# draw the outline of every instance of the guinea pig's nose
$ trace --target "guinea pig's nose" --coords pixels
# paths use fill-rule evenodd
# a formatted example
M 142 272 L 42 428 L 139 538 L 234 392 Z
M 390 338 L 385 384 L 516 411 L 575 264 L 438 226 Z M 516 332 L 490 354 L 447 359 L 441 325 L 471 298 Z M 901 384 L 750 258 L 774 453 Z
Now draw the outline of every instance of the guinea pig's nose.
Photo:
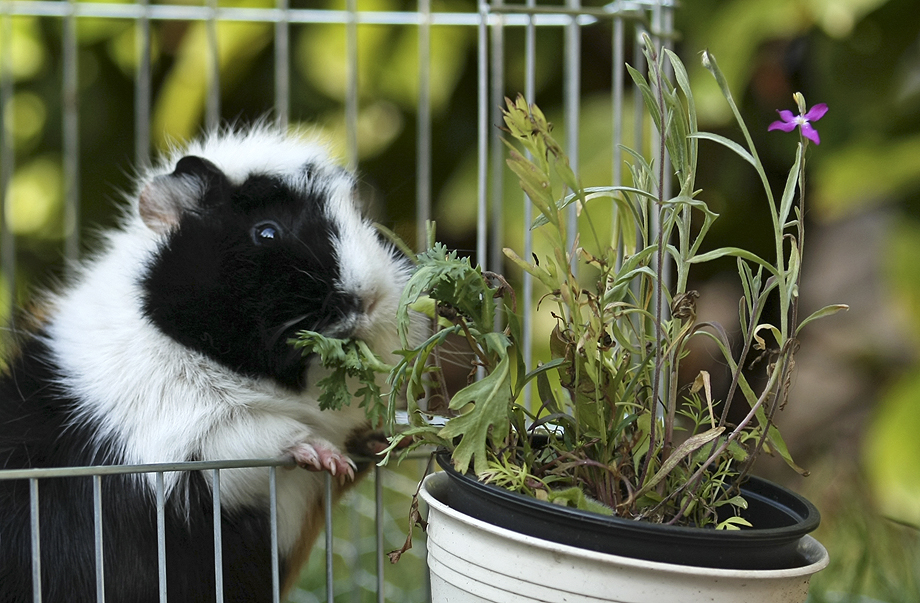
M 345 339 L 353 337 L 360 318 L 362 303 L 358 297 L 352 294 L 341 293 L 330 298 L 328 302 L 334 317 L 322 331 L 326 336 Z
M 341 314 L 343 323 L 347 324 L 352 330 L 361 313 L 363 308 L 363 302 L 359 296 L 352 294 L 343 294 L 340 296 L 338 309 Z

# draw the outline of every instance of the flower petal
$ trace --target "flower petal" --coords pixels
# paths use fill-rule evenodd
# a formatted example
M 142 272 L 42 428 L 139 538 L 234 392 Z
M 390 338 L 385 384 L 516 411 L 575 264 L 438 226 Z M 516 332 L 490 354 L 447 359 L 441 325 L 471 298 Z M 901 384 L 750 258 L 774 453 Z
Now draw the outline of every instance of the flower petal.
M 809 109 L 804 116 L 807 120 L 812 121 L 816 121 L 820 119 L 825 115 L 828 110 L 828 106 L 824 103 L 816 105 Z
M 796 116 L 792 111 L 788 110 L 778 110 L 778 115 L 779 113 L 781 119 L 785 122 L 794 122 Z
M 813 142 L 817 145 L 820 144 L 820 138 L 818 132 L 808 123 L 804 123 L 801 127 L 801 132 L 803 136 L 807 138 Z
M 768 127 L 768 131 L 779 130 L 786 132 L 790 132 L 796 128 L 797 124 L 793 122 L 773 121 Z

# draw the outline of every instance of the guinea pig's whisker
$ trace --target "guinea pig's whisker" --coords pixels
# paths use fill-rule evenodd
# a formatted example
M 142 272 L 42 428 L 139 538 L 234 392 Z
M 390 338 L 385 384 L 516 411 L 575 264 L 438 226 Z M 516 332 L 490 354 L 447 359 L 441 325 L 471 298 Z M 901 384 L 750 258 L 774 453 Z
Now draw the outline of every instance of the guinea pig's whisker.
M 281 338 L 289 329 L 297 324 L 306 320 L 312 315 L 310 314 L 303 314 L 303 315 L 287 321 L 277 328 L 272 336 L 269 340 L 269 343 L 271 347 L 275 346 Z
M 292 269 L 299 273 L 303 274 L 314 281 L 314 282 L 321 283 L 321 281 L 318 277 L 311 273 L 307 271 L 296 266 L 291 265 Z
M 329 291 L 321 304 L 320 312 L 322 316 L 327 317 L 329 322 L 331 323 L 333 318 L 341 319 L 345 317 L 339 308 L 339 307 L 332 303 L 336 296 L 335 291 Z M 329 315 L 328 311 L 331 307 L 337 316 L 333 317 Z

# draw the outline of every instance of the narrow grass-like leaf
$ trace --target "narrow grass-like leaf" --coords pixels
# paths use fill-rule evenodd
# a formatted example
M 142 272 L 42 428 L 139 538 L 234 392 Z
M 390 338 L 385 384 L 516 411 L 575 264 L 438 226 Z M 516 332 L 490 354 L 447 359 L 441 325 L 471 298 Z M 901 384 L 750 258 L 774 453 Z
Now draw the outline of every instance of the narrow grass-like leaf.
M 707 262 L 723 257 L 738 257 L 752 262 L 761 266 L 774 275 L 776 275 L 776 268 L 755 254 L 747 250 L 735 247 L 723 247 L 694 257 L 689 259 L 688 262 L 695 264 Z
M 731 150 L 746 161 L 756 168 L 757 164 L 753 156 L 738 143 L 726 137 L 716 134 L 708 132 L 698 132 L 689 136 L 692 138 L 710 140 L 726 147 Z
M 801 322 L 796 329 L 796 335 L 798 335 L 802 328 L 809 323 L 817 319 L 835 314 L 841 311 L 849 310 L 849 306 L 845 304 L 832 304 L 824 307 L 814 312 Z
M 616 193 L 630 193 L 646 197 L 657 201 L 657 197 L 643 190 L 637 188 L 626 186 L 606 186 L 604 187 L 591 187 L 583 189 L 583 194 L 573 193 L 568 194 L 562 199 L 556 202 L 556 206 L 558 210 L 562 210 L 571 204 L 574 200 L 580 200 L 584 203 L 597 198 L 609 198 L 628 209 L 638 223 L 639 216 L 633 204 L 628 203 L 618 197 Z M 531 230 L 546 225 L 550 222 L 544 213 L 534 219 L 531 226 Z
M 673 70 L 675 78 L 687 102 L 687 113 L 689 120 L 689 127 L 691 135 L 697 132 L 697 115 L 693 96 L 688 74 L 684 65 L 676 53 L 666 48 L 664 51 L 668 58 Z M 691 158 L 694 166 L 695 166 L 695 158 Z
M 794 199 L 803 160 L 803 146 L 800 142 L 797 146 L 796 157 L 792 167 L 789 171 L 781 199 L 779 211 L 776 224 L 784 224 L 788 219 Z
M 781 435 L 779 430 L 776 426 L 771 424 L 768 431 L 768 436 L 767 440 L 771 446 L 790 467 L 802 476 L 808 476 L 810 472 L 796 464 L 793 459 L 784 440 Z
M 712 440 L 722 434 L 725 430 L 725 426 L 720 426 L 708 430 L 690 437 L 674 450 L 658 471 L 650 478 L 634 496 L 638 498 L 642 496 L 653 488 L 663 479 L 685 458 L 690 454 Z
M 660 110 L 649 83 L 639 71 L 627 64 L 626 68 L 636 85 L 640 91 L 647 109 L 656 127 L 661 129 L 661 115 Z

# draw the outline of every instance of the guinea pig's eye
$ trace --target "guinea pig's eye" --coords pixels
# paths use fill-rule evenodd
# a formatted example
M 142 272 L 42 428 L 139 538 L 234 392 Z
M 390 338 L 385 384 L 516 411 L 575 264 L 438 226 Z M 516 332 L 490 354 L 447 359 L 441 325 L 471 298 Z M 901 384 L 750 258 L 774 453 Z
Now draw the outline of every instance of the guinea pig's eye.
M 281 234 L 281 228 L 275 223 L 271 221 L 268 221 L 257 224 L 252 230 L 253 241 L 258 245 L 269 245 L 279 241 Z

